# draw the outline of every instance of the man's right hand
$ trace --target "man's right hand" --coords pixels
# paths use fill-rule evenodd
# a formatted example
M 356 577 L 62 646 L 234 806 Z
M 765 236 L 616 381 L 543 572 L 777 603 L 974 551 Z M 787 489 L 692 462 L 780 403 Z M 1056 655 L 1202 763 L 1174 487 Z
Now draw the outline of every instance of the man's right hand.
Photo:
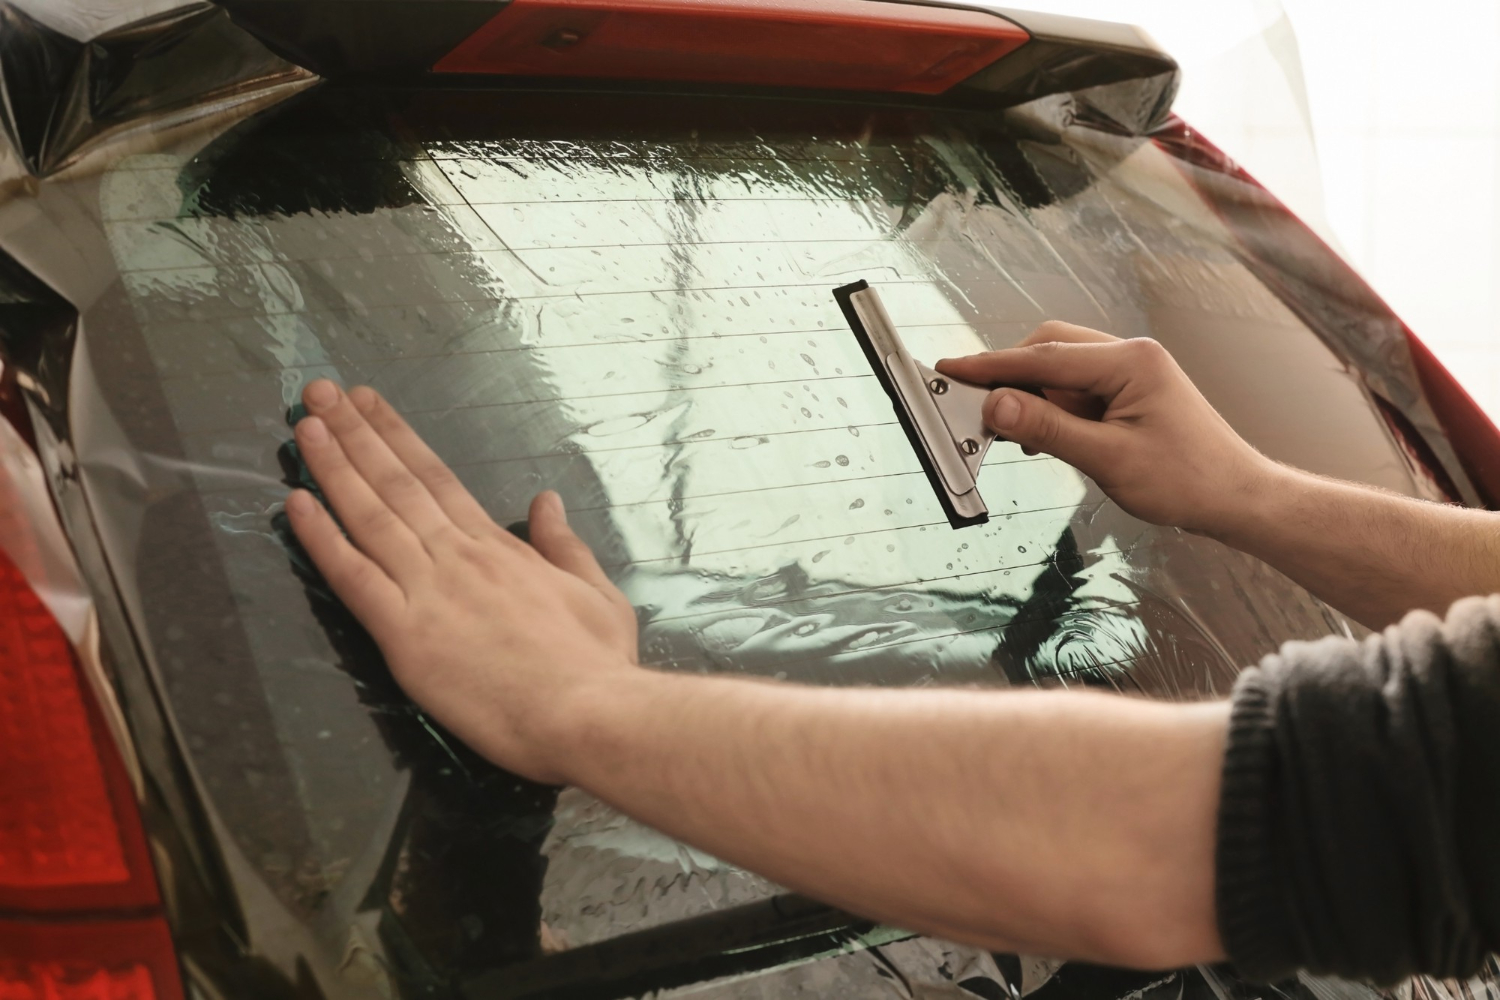
M 938 362 L 938 372 L 976 384 L 1039 385 L 1046 393 L 1046 400 L 1016 389 L 997 389 L 985 401 L 985 423 L 1002 438 L 1064 460 L 1092 478 L 1123 510 L 1146 521 L 1213 535 L 1238 516 L 1247 500 L 1263 490 L 1278 467 L 1243 440 L 1206 400 L 1163 347 L 1152 339 L 1122 340 L 1094 330 L 1055 321 L 1043 324 L 1018 347 Z

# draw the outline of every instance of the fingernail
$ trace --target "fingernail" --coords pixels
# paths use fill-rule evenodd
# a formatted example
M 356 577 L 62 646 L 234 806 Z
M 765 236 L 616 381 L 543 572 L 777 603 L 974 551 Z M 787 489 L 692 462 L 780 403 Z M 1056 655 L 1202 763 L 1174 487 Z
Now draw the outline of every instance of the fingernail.
M 289 495 L 286 502 L 286 508 L 291 514 L 304 515 L 310 513 L 314 502 L 310 494 L 304 490 L 296 490 Z
M 1009 392 L 1000 393 L 998 399 L 992 406 L 990 413 L 990 423 L 992 428 L 998 430 L 1005 430 L 1011 428 L 1018 420 L 1021 408 L 1020 403 L 1013 393 Z
M 297 427 L 307 442 L 320 445 L 326 443 L 329 437 L 326 425 L 320 418 L 313 416 L 304 419 Z
M 327 408 L 332 406 L 337 402 L 339 395 L 337 387 L 330 381 L 326 379 L 320 379 L 310 384 L 305 391 L 305 397 L 309 405 L 318 408 Z
M 559 494 L 554 491 L 547 491 L 546 496 L 546 502 L 551 508 L 554 513 L 566 524 L 567 520 L 566 508 Z

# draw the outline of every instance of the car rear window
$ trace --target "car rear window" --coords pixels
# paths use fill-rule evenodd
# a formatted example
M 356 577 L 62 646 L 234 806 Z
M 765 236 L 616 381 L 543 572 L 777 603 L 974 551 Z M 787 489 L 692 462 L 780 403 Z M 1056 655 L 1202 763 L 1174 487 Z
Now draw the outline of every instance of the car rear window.
M 76 442 L 110 561 L 239 881 L 263 886 L 277 918 L 306 928 L 296 946 L 334 964 L 362 948 L 414 976 L 473 973 L 766 897 L 778 888 L 633 823 L 580 792 L 539 788 L 485 765 L 427 719 L 396 690 L 370 640 L 318 579 L 286 531 L 281 500 L 305 475 L 289 439 L 300 387 L 318 376 L 374 385 L 405 413 L 501 524 L 519 521 L 537 490 L 560 489 L 574 524 L 639 611 L 642 661 L 658 669 L 745 674 L 838 685 L 1090 686 L 1178 699 L 1225 694 L 1238 669 L 1286 640 L 1349 631 L 1350 624 L 1278 574 L 1213 542 L 1131 519 L 1065 464 L 998 444 L 979 477 L 991 523 L 952 531 L 830 291 L 860 278 L 876 286 L 914 355 L 924 361 L 1014 344 L 1047 317 L 1163 341 L 1239 431 L 1269 454 L 1317 471 L 1418 494 L 1423 490 L 1358 379 L 1243 266 L 1233 239 L 1153 143 L 1016 115 L 865 103 L 588 92 L 323 90 L 248 120 L 199 150 L 127 157 L 100 179 L 100 207 L 120 283 L 85 326 L 86 358 L 103 405 Z

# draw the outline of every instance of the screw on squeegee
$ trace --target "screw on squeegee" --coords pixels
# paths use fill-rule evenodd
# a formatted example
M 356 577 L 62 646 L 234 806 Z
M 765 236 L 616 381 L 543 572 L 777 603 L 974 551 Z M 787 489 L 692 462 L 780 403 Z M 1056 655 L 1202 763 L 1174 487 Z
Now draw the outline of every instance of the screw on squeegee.
M 979 449 L 979 445 L 977 441 L 971 438 L 967 438 L 961 442 L 960 447 L 963 453 L 971 456 L 977 453 Z
M 949 385 L 945 379 L 939 378 L 935 378 L 929 382 L 929 388 L 932 393 L 936 395 L 942 395 L 948 391 Z

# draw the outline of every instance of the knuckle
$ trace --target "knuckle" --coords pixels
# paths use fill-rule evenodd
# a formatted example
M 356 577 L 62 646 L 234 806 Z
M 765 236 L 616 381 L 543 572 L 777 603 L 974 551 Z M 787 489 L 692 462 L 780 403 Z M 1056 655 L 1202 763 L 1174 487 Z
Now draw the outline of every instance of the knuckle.
M 1154 366 L 1158 366 L 1165 362 L 1170 362 L 1170 356 L 1160 342 L 1151 338 L 1143 337 L 1130 339 L 1122 342 L 1122 347 L 1140 363 Z
M 421 471 L 421 476 L 426 482 L 439 489 L 448 489 L 462 484 L 450 467 L 440 461 L 423 464 Z
M 372 534 L 381 534 L 394 528 L 398 523 L 393 511 L 381 504 L 371 506 L 360 513 L 358 523 L 365 532 Z
M 523 555 L 519 550 L 511 550 L 508 546 L 495 544 L 485 539 L 478 539 L 466 535 L 454 540 L 453 544 L 460 561 L 467 570 L 483 580 L 500 585 L 515 584 L 514 576 L 518 569 L 515 557 Z M 532 581 L 522 578 L 519 582 L 524 585 Z
M 1034 356 L 1045 361 L 1056 359 L 1064 349 L 1066 345 L 1059 341 L 1053 340 L 1035 342 L 1028 349 Z
M 1061 424 L 1056 412 L 1048 410 L 1034 415 L 1032 422 L 1034 430 L 1031 437 L 1036 446 L 1044 450 L 1050 451 L 1055 445 L 1061 434 Z
M 474 537 L 497 544 L 503 549 L 510 551 L 518 551 L 524 549 L 531 549 L 533 546 L 519 537 L 510 530 L 491 519 Z
M 452 542 L 454 551 L 462 562 L 470 566 L 487 568 L 492 561 L 490 553 L 485 546 L 468 536 L 454 538 Z
M 420 489 L 420 483 L 410 471 L 403 468 L 382 471 L 372 479 L 372 484 L 380 495 L 388 495 L 402 497 L 410 496 Z
M 346 589 L 358 592 L 367 590 L 376 583 L 374 566 L 365 560 L 356 558 L 349 552 L 349 557 L 341 563 L 335 575 L 336 579 L 332 581 L 341 589 Z

